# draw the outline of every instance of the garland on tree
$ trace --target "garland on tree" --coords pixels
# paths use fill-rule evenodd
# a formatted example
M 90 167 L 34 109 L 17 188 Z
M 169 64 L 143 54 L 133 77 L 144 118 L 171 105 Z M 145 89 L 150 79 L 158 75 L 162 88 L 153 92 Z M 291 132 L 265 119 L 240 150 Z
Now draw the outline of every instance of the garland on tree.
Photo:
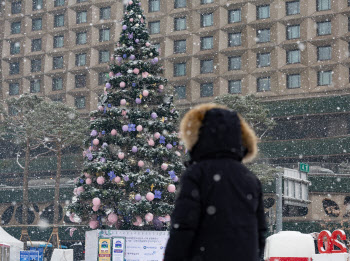
M 85 158 L 83 174 L 78 177 L 71 204 L 67 208 L 67 214 L 73 223 L 89 222 L 90 229 L 109 227 L 115 226 L 120 229 L 167 229 L 174 205 L 176 186 L 178 176 L 183 170 L 181 159 L 183 148 L 179 141 L 176 129 L 175 122 L 179 115 L 173 104 L 173 97 L 166 94 L 164 89 L 168 80 L 158 76 L 164 70 L 159 64 L 158 51 L 149 41 L 149 34 L 146 28 L 145 18 L 139 0 L 128 1 L 127 9 L 123 19 L 121 36 L 111 60 L 109 79 L 106 84 L 104 93 L 100 98 L 98 110 L 91 112 L 90 127 L 91 131 L 90 136 L 86 141 L 87 150 L 83 154 Z

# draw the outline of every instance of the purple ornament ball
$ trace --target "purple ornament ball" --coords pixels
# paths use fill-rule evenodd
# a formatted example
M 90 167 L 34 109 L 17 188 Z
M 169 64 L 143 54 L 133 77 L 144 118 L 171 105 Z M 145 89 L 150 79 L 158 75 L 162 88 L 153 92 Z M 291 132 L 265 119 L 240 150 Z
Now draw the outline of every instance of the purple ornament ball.
M 130 55 L 129 59 L 132 60 L 136 59 L 135 58 L 135 55 Z
M 141 6 L 141 2 L 139 2 L 139 6 Z
M 123 177 L 124 181 L 129 181 L 129 177 L 127 176 L 125 176 Z
M 173 179 L 174 182 L 177 182 L 178 181 L 178 177 L 176 175 Z
M 128 125 L 124 125 L 123 124 L 122 129 L 124 132 L 128 131 Z
M 136 104 L 141 104 L 141 99 L 140 98 L 136 98 L 135 102 L 136 100 Z
M 111 88 L 111 84 L 110 83 L 106 83 L 106 86 L 104 86 L 108 89 Z
M 124 24 L 122 27 L 123 30 L 126 30 L 127 28 L 126 24 L 125 26 Z
M 135 196 L 135 200 L 138 201 L 140 201 L 142 197 L 141 196 L 140 194 L 136 194 Z
M 92 130 L 90 135 L 93 137 L 97 136 L 97 134 L 98 134 L 96 130 Z
M 120 63 L 122 61 L 122 57 L 118 56 L 117 59 L 118 62 Z
M 138 43 L 139 43 L 140 40 L 139 39 L 135 39 L 135 42 Z
M 158 63 L 159 60 L 158 57 L 155 57 L 153 60 L 154 63 Z
M 157 118 L 157 115 L 154 111 L 151 115 L 152 118 L 155 119 Z
M 132 147 L 132 152 L 135 153 L 138 151 L 138 148 L 135 146 Z
M 166 148 L 169 149 L 173 149 L 171 148 L 173 147 L 170 143 L 166 145 Z

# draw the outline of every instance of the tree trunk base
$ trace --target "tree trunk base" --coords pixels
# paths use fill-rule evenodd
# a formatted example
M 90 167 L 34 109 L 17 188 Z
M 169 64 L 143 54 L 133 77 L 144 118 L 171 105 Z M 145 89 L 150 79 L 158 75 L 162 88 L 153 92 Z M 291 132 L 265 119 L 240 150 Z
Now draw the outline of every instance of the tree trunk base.
M 27 247 L 27 242 L 30 241 L 31 246 L 32 244 L 32 242 L 28 233 L 28 231 L 27 227 L 22 227 L 20 241 L 22 241 L 24 244 L 24 248 L 26 251 Z

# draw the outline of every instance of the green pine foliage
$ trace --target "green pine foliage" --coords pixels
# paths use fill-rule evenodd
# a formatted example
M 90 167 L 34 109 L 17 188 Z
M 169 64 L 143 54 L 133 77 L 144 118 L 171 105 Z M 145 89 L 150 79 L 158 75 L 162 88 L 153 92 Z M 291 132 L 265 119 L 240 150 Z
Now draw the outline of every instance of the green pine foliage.
M 77 179 L 75 195 L 67 209 L 67 214 L 73 222 L 89 222 L 91 229 L 100 228 L 115 227 L 121 229 L 166 229 L 169 225 L 169 214 L 173 211 L 175 196 L 173 190 L 178 180 L 178 176 L 183 170 L 181 159 L 183 148 L 179 142 L 176 123 L 179 115 L 173 104 L 173 97 L 167 94 L 165 87 L 168 81 L 161 77 L 162 69 L 159 63 L 158 52 L 155 47 L 151 44 L 140 1 L 135 0 L 129 2 L 123 19 L 121 36 L 111 60 L 109 78 L 97 110 L 91 112 L 90 135 L 86 140 L 86 147 L 83 173 Z

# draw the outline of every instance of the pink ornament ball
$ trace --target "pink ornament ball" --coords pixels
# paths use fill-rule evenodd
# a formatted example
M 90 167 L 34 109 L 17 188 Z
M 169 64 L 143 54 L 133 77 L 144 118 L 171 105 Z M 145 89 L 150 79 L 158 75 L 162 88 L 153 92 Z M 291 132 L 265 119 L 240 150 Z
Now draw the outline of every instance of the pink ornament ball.
M 146 199 L 149 201 L 155 200 L 154 199 L 154 194 L 152 192 L 148 192 L 146 195 Z
M 91 178 L 87 178 L 86 181 L 85 181 L 87 185 L 91 185 L 92 183 L 92 182 Z
M 92 207 L 93 211 L 97 212 L 98 211 L 100 206 L 98 205 Z
M 128 4 L 131 5 L 133 4 L 133 1 L 129 1 Z
M 129 21 L 132 22 L 135 20 L 132 18 L 130 18 Z
M 142 218 L 139 216 L 134 217 L 136 218 L 136 221 L 132 223 L 134 224 L 132 225 L 139 226 L 142 224 Z
M 161 135 L 159 134 L 161 133 L 157 132 L 154 134 L 154 138 L 157 139 L 159 139 Z
M 140 167 L 144 167 L 144 162 L 140 160 L 138 163 L 139 168 Z
M 166 169 L 167 171 L 168 165 L 169 164 L 164 163 L 161 165 L 161 169 L 165 171 Z
M 113 72 L 109 72 L 109 76 L 110 78 L 114 77 L 114 73 Z M 112 58 L 113 60 L 113 57 Z
M 173 193 L 174 193 L 176 189 L 175 185 L 171 184 L 167 187 L 168 192 Z
M 75 223 L 74 217 L 75 215 L 73 212 L 69 217 L 70 221 L 73 223 Z
M 98 105 L 98 110 L 101 111 L 105 110 L 104 109 L 104 107 L 100 105 L 99 107 Z
M 134 68 L 133 73 L 135 74 L 139 74 L 140 70 L 138 68 Z
M 90 228 L 93 229 L 97 229 L 99 225 L 99 222 L 94 220 L 91 220 L 89 223 Z
M 162 90 L 164 89 L 164 86 L 163 85 L 159 85 L 159 89 Z
M 76 194 L 77 196 L 77 188 L 74 188 L 73 192 L 75 196 Z
M 147 222 L 151 222 L 152 221 L 154 217 L 152 213 L 148 213 L 145 215 L 145 219 Z
M 143 72 L 142 75 L 143 78 L 147 78 L 149 75 L 149 73 L 147 72 Z
M 121 178 L 118 176 L 113 180 L 117 183 L 121 182 Z
M 84 174 L 84 176 L 87 178 L 91 177 L 90 174 L 89 175 L 86 171 Z
M 145 45 L 148 47 L 150 47 L 152 45 L 148 42 L 147 41 Z
M 117 134 L 117 130 L 115 129 L 114 128 L 111 132 L 112 137 L 113 136 L 116 136 Z
M 105 178 L 101 176 L 97 178 L 97 182 L 99 185 L 103 185 L 105 182 Z
M 127 100 L 123 99 L 120 101 L 120 105 L 124 106 L 125 104 L 126 106 L 126 101 Z
M 77 195 L 79 195 L 83 192 L 85 191 L 83 187 L 81 186 L 77 188 Z
M 154 146 L 155 144 L 155 143 L 151 138 L 148 142 L 149 147 L 150 146 Z
M 108 221 L 113 224 L 115 224 L 118 220 L 118 216 L 114 213 L 110 213 L 108 216 Z
M 124 88 L 126 85 L 126 83 L 122 81 L 123 82 L 119 82 L 121 83 L 119 84 L 121 88 Z
M 118 153 L 118 158 L 122 160 L 123 158 L 124 160 L 124 156 L 125 156 L 123 152 L 119 152 L 121 153 Z
M 94 139 L 93 141 L 93 145 L 97 146 L 98 144 L 99 146 L 99 140 L 98 139 Z
M 124 125 L 123 124 L 122 129 L 124 132 L 128 131 L 128 125 Z
M 176 151 L 175 154 L 180 157 L 181 155 L 182 154 L 178 151 Z
M 149 95 L 149 91 L 148 90 L 144 90 L 143 92 L 143 96 L 147 97 Z
M 140 132 L 144 129 L 143 128 L 141 125 L 138 125 L 136 128 L 137 131 Z
M 96 198 L 93 199 L 92 202 L 94 206 L 99 206 L 101 204 L 101 200 L 100 199 L 96 197 Z
M 170 215 L 168 213 L 164 218 L 167 220 L 165 221 L 170 221 L 171 219 Z

